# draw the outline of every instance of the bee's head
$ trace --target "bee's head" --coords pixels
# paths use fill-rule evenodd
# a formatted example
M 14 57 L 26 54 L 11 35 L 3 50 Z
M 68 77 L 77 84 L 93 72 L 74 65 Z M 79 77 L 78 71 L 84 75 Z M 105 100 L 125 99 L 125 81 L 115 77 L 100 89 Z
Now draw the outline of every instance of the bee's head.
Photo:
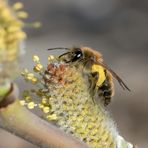
M 78 48 L 74 47 L 76 48 L 66 48 L 66 50 L 70 50 L 69 51 L 59 56 L 59 58 L 65 57 L 63 58 L 66 63 L 75 62 L 81 60 L 83 57 L 83 53 L 81 49 L 82 48 Z
M 75 62 L 83 59 L 83 55 L 84 57 L 82 49 L 77 47 L 71 48 L 67 48 L 59 47 L 57 48 L 52 48 L 47 50 L 52 50 L 61 49 L 68 50 L 68 52 L 66 52 L 63 54 L 59 56 L 59 58 L 63 58 L 66 63 Z

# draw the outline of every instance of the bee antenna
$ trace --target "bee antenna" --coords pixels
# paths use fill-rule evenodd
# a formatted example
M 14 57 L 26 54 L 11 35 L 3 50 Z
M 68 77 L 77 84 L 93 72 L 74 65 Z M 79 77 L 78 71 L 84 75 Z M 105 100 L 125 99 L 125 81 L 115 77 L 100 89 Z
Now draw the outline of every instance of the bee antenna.
M 71 52 L 67 52 L 63 54 L 58 57 L 60 58 L 65 55 L 69 54 Z
M 55 50 L 60 49 L 69 50 L 69 48 L 61 47 L 58 47 L 54 48 L 50 48 L 46 50 Z

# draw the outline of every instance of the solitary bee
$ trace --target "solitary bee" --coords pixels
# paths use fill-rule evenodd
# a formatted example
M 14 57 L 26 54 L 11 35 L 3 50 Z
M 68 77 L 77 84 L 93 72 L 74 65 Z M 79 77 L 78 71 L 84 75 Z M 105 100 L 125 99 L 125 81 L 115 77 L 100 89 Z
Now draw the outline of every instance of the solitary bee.
M 94 50 L 91 48 L 87 47 L 83 47 L 77 48 L 78 47 L 70 48 L 66 48 L 60 47 L 58 48 L 52 48 L 47 50 L 52 50 L 61 49 L 68 50 L 67 52 L 59 56 L 59 58 L 66 56 L 64 59 L 66 63 L 82 63 L 89 76 L 90 87 L 90 91 L 93 97 L 94 98 L 94 95 L 97 93 L 99 97 L 103 98 L 104 107 L 105 106 L 107 106 L 111 101 L 111 99 L 114 94 L 114 88 L 113 81 L 113 77 L 117 80 L 123 89 L 127 89 L 129 92 L 130 90 L 127 86 L 117 74 L 110 68 L 105 64 L 104 64 L 102 56 L 99 52 Z M 94 100 L 93 98 L 93 102 Z

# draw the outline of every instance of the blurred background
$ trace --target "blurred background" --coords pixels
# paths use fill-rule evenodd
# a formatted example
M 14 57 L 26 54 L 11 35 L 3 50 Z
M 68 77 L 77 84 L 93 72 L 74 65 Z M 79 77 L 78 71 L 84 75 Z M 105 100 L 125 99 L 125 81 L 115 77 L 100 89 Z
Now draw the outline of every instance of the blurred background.
M 45 0 L 41 1 L 33 0 L 19 0 L 25 4 L 25 9 L 29 14 L 28 22 L 39 21 L 43 23 L 42 28 L 38 29 L 25 28 L 28 34 L 28 38 L 26 41 L 26 54 L 20 61 L 21 66 L 31 69 L 33 64 L 31 55 L 36 54 L 40 55 L 42 63 L 47 64 L 46 57 L 50 54 L 60 54 L 60 51 L 55 51 L 51 52 L 44 50 L 53 47 L 65 47 L 80 46 L 82 45 L 91 47 L 101 52 L 104 56 L 106 63 L 116 71 L 131 89 L 130 93 L 122 89 L 116 81 L 115 83 L 116 91 L 113 102 L 109 107 L 111 115 L 114 120 L 121 135 L 127 140 L 139 146 L 139 148 L 148 148 L 148 84 L 147 80 L 148 72 L 148 0 L 142 0 L 138 1 L 134 0 L 73 0 Z M 0 129 L 0 148 L 38 148 Z M 16 80 L 19 85 L 21 90 L 25 89 L 25 83 L 21 77 Z M 13 4 L 17 0 L 11 0 L 10 3 Z

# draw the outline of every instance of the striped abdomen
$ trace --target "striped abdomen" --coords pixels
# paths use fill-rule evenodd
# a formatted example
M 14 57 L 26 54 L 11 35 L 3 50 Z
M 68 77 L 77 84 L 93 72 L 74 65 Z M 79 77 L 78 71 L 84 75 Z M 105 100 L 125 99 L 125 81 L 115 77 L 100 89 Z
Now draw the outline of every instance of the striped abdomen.
M 106 78 L 102 84 L 101 86 L 97 86 L 98 92 L 99 97 L 103 97 L 103 101 L 105 106 L 107 106 L 111 101 L 112 97 L 114 93 L 114 88 L 113 84 L 112 75 L 106 70 L 104 70 L 106 77 Z

